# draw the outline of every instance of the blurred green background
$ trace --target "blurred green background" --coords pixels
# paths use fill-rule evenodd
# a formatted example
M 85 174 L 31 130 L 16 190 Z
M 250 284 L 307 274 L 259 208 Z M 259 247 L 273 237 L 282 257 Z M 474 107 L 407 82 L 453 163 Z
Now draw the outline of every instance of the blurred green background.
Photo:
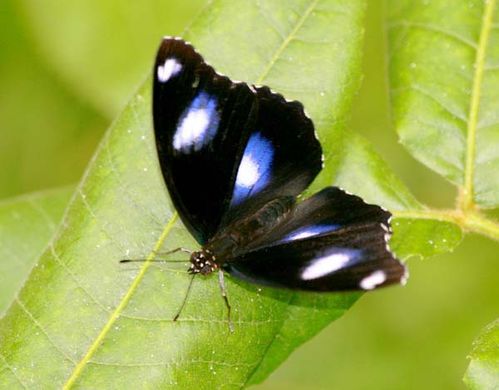
M 0 145 L 0 199 L 28 192 L 76 183 L 108 125 L 149 72 L 158 42 L 163 35 L 179 35 L 206 2 L 202 0 L 129 2 L 85 0 L 62 2 L 56 0 L 3 0 L 0 15 L 0 82 L 2 86 L 0 97 L 0 126 L 2 138 Z M 330 326 L 317 337 L 294 353 L 259 389 L 421 389 L 464 388 L 461 379 L 467 365 L 466 356 L 479 330 L 496 318 L 499 300 L 497 256 L 497 244 L 481 237 L 469 236 L 456 252 L 423 262 L 417 259 L 410 260 L 411 278 L 406 288 L 393 288 L 365 295 L 344 318 Z M 363 86 L 354 104 L 350 128 L 367 137 L 421 201 L 436 207 L 451 207 L 455 196 L 454 188 L 414 160 L 399 144 L 390 123 L 386 75 L 386 46 L 383 23 L 383 4 L 381 0 L 370 0 L 367 12 Z

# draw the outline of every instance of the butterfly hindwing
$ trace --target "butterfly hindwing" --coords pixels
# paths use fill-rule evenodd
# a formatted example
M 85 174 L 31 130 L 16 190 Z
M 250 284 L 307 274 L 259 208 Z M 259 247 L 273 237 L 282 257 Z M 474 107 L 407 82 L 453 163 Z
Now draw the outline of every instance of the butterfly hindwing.
M 359 197 L 348 194 L 336 187 L 328 187 L 296 206 L 292 213 L 261 239 L 252 242 L 246 248 L 242 248 L 237 256 L 224 264 L 224 270 L 237 277 L 257 283 L 278 287 L 315 291 L 366 290 L 403 281 L 406 274 L 405 267 L 393 256 L 388 247 L 390 213 L 375 205 L 366 204 Z

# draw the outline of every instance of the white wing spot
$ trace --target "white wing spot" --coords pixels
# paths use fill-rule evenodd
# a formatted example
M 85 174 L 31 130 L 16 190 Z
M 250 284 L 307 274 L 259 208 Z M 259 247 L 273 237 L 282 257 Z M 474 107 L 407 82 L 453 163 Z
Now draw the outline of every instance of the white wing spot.
M 248 188 L 252 187 L 259 179 L 261 175 L 258 162 L 254 161 L 251 155 L 245 155 L 242 159 L 237 177 L 237 184 L 243 187 Z
M 173 58 L 170 58 L 166 59 L 163 65 L 158 66 L 157 71 L 157 75 L 158 79 L 160 82 L 164 82 L 168 81 L 171 77 L 176 75 L 182 69 L 182 65 L 175 59 Z
M 197 144 L 207 129 L 211 119 L 205 109 L 197 109 L 189 112 L 182 122 L 176 133 L 175 133 L 173 145 L 175 149 L 179 150 L 185 147 Z
M 179 125 L 175 133 L 173 140 L 173 147 L 177 150 L 190 153 L 191 149 L 198 151 L 202 149 L 204 145 L 210 142 L 216 134 L 219 121 L 219 115 L 217 111 L 216 99 L 203 92 L 196 97 L 180 118 Z
M 288 240 L 299 240 L 314 236 L 315 234 L 315 232 L 311 230 L 305 230 L 307 231 L 303 231 L 296 233 L 295 233 L 289 236 Z
M 315 261 L 304 269 L 301 276 L 304 280 L 311 280 L 319 278 L 329 274 L 340 269 L 346 265 L 352 257 L 345 253 L 336 253 L 331 255 L 316 259 Z
M 331 232 L 339 228 L 339 225 L 331 224 L 327 223 L 317 224 L 318 225 L 307 226 L 303 227 L 289 233 L 282 241 L 284 242 L 304 239 L 310 237 L 311 237 L 325 233 Z
M 362 279 L 360 283 L 360 287 L 365 290 L 371 290 L 386 281 L 387 277 L 386 273 L 384 271 L 378 270 L 379 271 L 375 271 L 366 277 Z
M 252 194 L 256 194 L 265 188 L 270 179 L 272 171 L 272 166 L 274 155 L 274 149 L 271 141 L 265 138 L 260 132 L 256 132 L 251 136 L 245 149 L 238 170 L 233 196 L 231 203 L 234 205 L 238 204 Z

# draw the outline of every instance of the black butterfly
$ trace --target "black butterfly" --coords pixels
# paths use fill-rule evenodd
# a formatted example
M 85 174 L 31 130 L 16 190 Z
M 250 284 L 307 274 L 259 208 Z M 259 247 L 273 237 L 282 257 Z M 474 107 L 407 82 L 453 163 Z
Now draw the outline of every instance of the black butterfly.
M 189 44 L 178 38 L 164 38 L 159 49 L 154 69 L 153 94 L 153 118 L 159 160 L 164 178 L 174 204 L 184 224 L 203 248 L 191 254 L 189 273 L 206 275 L 216 270 L 224 271 L 238 278 L 260 284 L 291 289 L 316 291 L 369 290 L 406 280 L 406 269 L 391 253 L 387 244 L 390 234 L 390 213 L 376 205 L 367 204 L 360 198 L 335 187 L 328 187 L 298 204 L 296 199 L 310 184 L 322 168 L 322 148 L 315 135 L 313 123 L 305 114 L 301 103 L 287 100 L 267 87 L 258 87 L 234 81 L 215 72 Z

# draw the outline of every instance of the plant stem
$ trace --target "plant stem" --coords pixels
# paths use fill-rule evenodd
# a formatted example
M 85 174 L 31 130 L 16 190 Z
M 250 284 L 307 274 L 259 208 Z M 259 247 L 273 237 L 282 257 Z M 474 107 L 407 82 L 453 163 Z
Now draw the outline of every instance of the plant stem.
M 499 224 L 494 221 L 489 219 L 476 211 L 471 213 L 467 214 L 465 222 L 465 227 L 468 231 L 482 234 L 486 236 L 495 240 L 499 241 Z
M 486 236 L 492 239 L 499 241 L 499 223 L 489 219 L 478 212 L 474 210 L 467 211 L 453 210 L 422 209 L 424 210 L 409 210 L 393 211 L 394 217 L 398 218 L 431 219 L 453 223 L 457 225 L 462 229 L 468 232 L 478 233 Z

